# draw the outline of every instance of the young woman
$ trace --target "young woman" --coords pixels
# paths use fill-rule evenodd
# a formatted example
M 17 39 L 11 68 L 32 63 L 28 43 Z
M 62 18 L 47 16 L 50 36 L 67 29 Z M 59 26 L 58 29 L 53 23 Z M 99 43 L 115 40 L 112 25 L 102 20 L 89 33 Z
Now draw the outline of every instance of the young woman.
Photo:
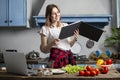
M 61 21 L 61 17 L 60 10 L 57 5 L 53 4 L 49 4 L 46 8 L 46 12 L 45 14 L 46 20 L 45 25 L 41 28 L 40 32 L 41 38 L 41 43 L 40 48 L 42 52 L 46 53 L 50 52 L 50 54 L 49 61 L 53 61 L 53 68 L 60 68 L 67 65 L 68 64 L 72 64 L 72 65 L 76 64 L 74 58 L 73 54 L 71 53 L 70 49 L 74 44 L 77 40 L 79 34 L 79 30 L 75 30 L 74 33 L 74 38 L 69 37 L 61 40 L 58 38 L 60 33 L 61 28 L 69 24 L 65 23 L 62 23 Z

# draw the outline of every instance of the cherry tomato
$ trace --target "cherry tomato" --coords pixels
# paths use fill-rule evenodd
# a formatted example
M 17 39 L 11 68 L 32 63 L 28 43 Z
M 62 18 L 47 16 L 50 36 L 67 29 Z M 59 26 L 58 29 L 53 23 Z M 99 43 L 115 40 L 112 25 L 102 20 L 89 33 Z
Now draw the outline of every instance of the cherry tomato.
M 91 71 L 91 74 L 89 75 L 94 76 L 96 75 L 96 71 L 92 70 L 94 71 Z
M 89 65 L 87 65 L 86 68 L 88 71 L 92 71 L 94 69 Z
M 107 59 L 106 62 L 107 65 L 111 65 L 113 63 L 112 59 Z
M 85 71 L 85 76 L 90 76 L 90 71 Z
M 80 76 L 84 76 L 85 74 L 85 72 L 81 70 L 80 69 L 79 74 Z
M 97 67 L 96 69 L 93 70 L 97 73 L 96 74 L 97 76 L 100 72 L 100 71 Z
M 100 72 L 103 74 L 109 73 L 108 72 L 108 67 L 104 66 L 101 66 Z

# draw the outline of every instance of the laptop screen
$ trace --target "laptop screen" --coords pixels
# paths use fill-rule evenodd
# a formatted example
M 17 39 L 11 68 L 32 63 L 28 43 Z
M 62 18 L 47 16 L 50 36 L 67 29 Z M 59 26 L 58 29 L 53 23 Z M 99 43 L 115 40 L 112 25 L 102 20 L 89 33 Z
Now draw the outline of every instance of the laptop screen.
M 27 75 L 27 66 L 26 59 L 24 53 L 12 52 L 4 52 L 4 54 L 3 52 L 4 60 L 7 72 L 12 73 L 18 74 Z

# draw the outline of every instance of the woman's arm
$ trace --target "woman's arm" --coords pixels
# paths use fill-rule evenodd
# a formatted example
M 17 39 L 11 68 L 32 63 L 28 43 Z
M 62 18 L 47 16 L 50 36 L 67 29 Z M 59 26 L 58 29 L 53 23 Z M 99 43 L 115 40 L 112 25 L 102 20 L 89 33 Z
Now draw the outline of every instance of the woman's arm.
M 70 44 L 72 47 L 77 40 L 79 35 L 79 30 L 78 29 L 74 31 L 74 36 L 73 40 L 70 41 Z
M 45 35 L 41 34 L 41 41 L 40 50 L 45 53 L 48 53 L 49 52 L 51 47 L 52 47 L 53 44 L 52 43 L 50 44 L 47 43 L 47 37 Z
M 41 51 L 45 53 L 49 53 L 52 46 L 59 44 L 60 39 L 56 39 L 52 42 L 48 44 L 48 39 L 45 35 L 41 34 L 41 43 L 40 47 Z
M 74 38 L 74 39 L 70 41 L 70 46 L 72 47 L 77 40 Z

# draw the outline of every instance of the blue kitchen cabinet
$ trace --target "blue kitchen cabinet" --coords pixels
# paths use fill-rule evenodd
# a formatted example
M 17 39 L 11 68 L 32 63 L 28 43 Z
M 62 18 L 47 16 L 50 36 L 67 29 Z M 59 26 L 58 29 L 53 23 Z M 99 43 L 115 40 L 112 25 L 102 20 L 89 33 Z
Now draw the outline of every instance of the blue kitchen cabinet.
M 24 26 L 23 27 L 27 25 L 27 15 L 26 10 L 27 12 L 26 7 L 26 0 L 0 0 L 0 27 L 10 27 L 14 26 L 17 27 L 22 26 L 20 27 Z

